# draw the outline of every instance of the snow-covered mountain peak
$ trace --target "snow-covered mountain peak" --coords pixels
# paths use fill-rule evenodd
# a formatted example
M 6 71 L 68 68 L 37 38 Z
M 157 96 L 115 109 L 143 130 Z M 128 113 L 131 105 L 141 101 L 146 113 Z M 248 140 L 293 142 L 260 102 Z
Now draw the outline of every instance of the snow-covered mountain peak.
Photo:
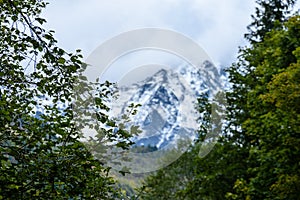
M 187 137 L 193 139 L 196 137 L 195 133 L 199 126 L 197 122 L 198 115 L 195 110 L 197 98 L 200 94 L 207 93 L 213 94 L 217 90 L 222 87 L 222 76 L 217 68 L 210 61 L 206 61 L 200 66 L 196 67 L 189 65 L 182 65 L 172 69 L 160 69 L 153 75 L 143 80 L 133 84 L 119 87 L 120 98 L 113 104 L 113 112 L 119 114 L 124 113 L 127 107 L 132 103 L 142 105 L 138 110 L 137 114 L 131 118 L 132 123 L 139 126 L 143 132 L 134 139 L 136 145 L 145 146 L 154 146 L 158 148 L 163 148 L 172 144 L 175 144 L 177 139 L 182 139 Z

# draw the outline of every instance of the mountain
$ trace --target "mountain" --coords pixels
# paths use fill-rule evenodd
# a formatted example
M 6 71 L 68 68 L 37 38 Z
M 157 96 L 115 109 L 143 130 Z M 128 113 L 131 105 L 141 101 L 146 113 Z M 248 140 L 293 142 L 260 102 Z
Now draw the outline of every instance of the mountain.
M 133 138 L 136 146 L 151 146 L 159 149 L 164 148 L 169 148 L 176 144 L 178 140 L 185 139 L 195 140 L 196 136 L 196 131 L 199 126 L 197 120 L 199 117 L 195 110 L 197 98 L 200 94 L 207 93 L 212 96 L 223 87 L 222 83 L 225 78 L 225 74 L 222 69 L 218 69 L 210 61 L 206 61 L 196 68 L 190 65 L 184 65 L 171 69 L 161 69 L 153 75 L 148 77 L 144 80 L 130 85 L 120 86 L 119 91 L 120 95 L 118 99 L 113 105 L 113 112 L 119 114 L 125 113 L 126 110 L 131 103 L 137 104 L 141 104 L 136 115 L 131 117 L 131 124 L 138 125 L 143 132 Z

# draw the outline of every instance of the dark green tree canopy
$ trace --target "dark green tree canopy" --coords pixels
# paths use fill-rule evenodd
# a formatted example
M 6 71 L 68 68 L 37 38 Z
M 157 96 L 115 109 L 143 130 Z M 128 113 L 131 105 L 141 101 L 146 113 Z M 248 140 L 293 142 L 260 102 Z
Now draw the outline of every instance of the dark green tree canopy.
M 104 167 L 101 162 L 95 159 L 80 140 L 80 133 L 74 121 L 74 113 L 71 102 L 75 87 L 80 83 L 80 79 L 85 79 L 79 75 L 83 65 L 79 49 L 74 53 L 69 53 L 57 46 L 57 42 L 54 37 L 54 31 L 47 31 L 42 26 L 47 21 L 39 16 L 46 5 L 43 0 L 2 0 L 0 4 L 0 128 L 0 199 L 117 199 L 119 190 L 115 186 L 115 182 L 108 174 L 109 169 Z M 105 116 L 103 123 L 109 122 Z M 101 101 L 97 105 L 104 107 Z M 122 146 L 127 147 L 127 143 Z
M 270 31 L 278 26 L 280 26 L 282 22 L 284 22 L 286 19 L 287 14 L 289 14 L 291 9 L 295 3 L 297 1 L 295 0 L 257 0 L 256 3 L 260 6 L 256 7 L 255 13 L 256 14 L 251 16 L 253 20 L 253 22 L 247 27 L 249 32 L 249 33 L 245 34 L 245 38 L 251 42 L 258 42 L 263 40 L 265 35 Z

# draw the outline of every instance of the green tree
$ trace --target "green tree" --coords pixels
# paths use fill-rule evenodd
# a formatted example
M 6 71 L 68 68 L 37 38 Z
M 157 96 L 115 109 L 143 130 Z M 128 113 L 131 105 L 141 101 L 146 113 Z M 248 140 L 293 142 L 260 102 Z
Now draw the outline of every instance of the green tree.
M 79 75 L 83 65 L 79 51 L 70 54 L 57 46 L 53 31 L 47 31 L 43 29 L 43 24 L 47 21 L 39 16 L 46 5 L 43 0 L 1 0 L 0 5 L 0 131 L 0 199 L 117 199 L 118 191 L 115 187 L 115 182 L 108 174 L 109 169 L 104 167 L 100 161 L 96 160 L 83 144 L 79 141 L 81 134 L 73 119 L 74 112 L 71 105 L 74 88 L 78 87 L 84 78 Z M 100 123 L 112 123 L 107 117 L 101 116 Z M 123 140 L 121 146 L 125 148 L 130 144 Z M 104 103 L 98 100 L 97 105 L 104 107 Z M 109 131 L 104 134 L 113 133 Z
M 290 193 L 292 195 L 279 195 L 278 190 L 278 186 L 275 190 L 274 184 L 278 182 L 280 168 L 285 168 L 290 170 L 296 167 L 298 168 L 297 164 L 289 162 L 289 154 L 284 156 L 283 152 L 296 152 L 292 146 L 286 146 L 284 137 L 288 138 L 290 130 L 286 127 L 292 127 L 296 130 L 298 125 L 294 124 L 292 126 L 282 123 L 289 123 L 287 119 L 293 116 L 287 117 L 288 111 L 284 114 L 270 103 L 266 103 L 267 96 L 270 100 L 269 88 L 273 78 L 286 69 L 293 63 L 297 63 L 297 59 L 294 51 L 299 47 L 299 39 L 298 17 L 294 17 L 288 20 L 289 9 L 296 1 L 257 1 L 261 7 L 256 8 L 256 15 L 253 22 L 249 27 L 250 33 L 245 36 L 250 42 L 251 46 L 241 49 L 238 61 L 228 71 L 232 89 L 227 95 L 228 99 L 228 114 L 229 128 L 226 136 L 227 140 L 237 145 L 237 152 L 244 155 L 244 160 L 237 160 L 235 162 L 244 163 L 242 172 L 234 185 L 234 189 L 239 193 L 234 195 L 228 191 L 227 197 L 234 199 L 295 199 L 295 190 L 291 189 L 285 191 L 286 194 Z M 283 81 L 281 88 L 287 89 Z M 284 101 L 290 101 L 287 95 Z M 282 159 L 277 159 L 280 154 Z M 281 188 L 287 188 L 280 184 Z
M 237 180 L 235 187 L 239 193 L 245 195 L 250 199 L 297 199 L 299 196 L 299 141 L 299 95 L 300 91 L 299 84 L 299 45 L 300 47 L 299 32 L 300 18 L 298 14 L 287 21 L 280 30 L 276 29 L 266 34 L 264 41 L 256 44 L 245 52 L 244 57 L 250 66 L 254 66 L 252 72 L 245 75 L 244 84 L 251 85 L 247 91 L 246 102 L 248 113 L 247 118 L 244 118 L 242 122 L 243 135 L 249 139 L 249 155 L 248 178 Z
M 247 27 L 249 32 L 249 33 L 245 34 L 245 38 L 254 43 L 254 42 L 258 42 L 263 41 L 264 37 L 267 33 L 286 20 L 286 16 L 291 12 L 290 10 L 293 5 L 295 4 L 296 0 L 255 0 L 259 7 L 256 7 L 255 15 L 251 15 L 253 22 Z
M 193 154 L 184 153 L 181 157 L 170 165 L 166 167 L 147 177 L 144 184 L 142 188 L 139 189 L 139 195 L 141 199 L 149 200 L 152 199 L 164 200 L 171 199 L 177 199 L 178 192 L 182 186 L 183 188 L 187 182 L 190 179 L 190 175 L 193 174 L 193 171 L 190 164 L 192 161 Z

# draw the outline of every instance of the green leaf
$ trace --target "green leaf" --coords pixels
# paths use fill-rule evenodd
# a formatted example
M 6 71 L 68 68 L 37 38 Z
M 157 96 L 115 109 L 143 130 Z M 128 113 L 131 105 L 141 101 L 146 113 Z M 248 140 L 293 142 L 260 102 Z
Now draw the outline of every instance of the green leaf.
M 65 64 L 66 60 L 65 59 L 61 57 L 61 58 L 58 59 L 58 63 L 63 64 Z

